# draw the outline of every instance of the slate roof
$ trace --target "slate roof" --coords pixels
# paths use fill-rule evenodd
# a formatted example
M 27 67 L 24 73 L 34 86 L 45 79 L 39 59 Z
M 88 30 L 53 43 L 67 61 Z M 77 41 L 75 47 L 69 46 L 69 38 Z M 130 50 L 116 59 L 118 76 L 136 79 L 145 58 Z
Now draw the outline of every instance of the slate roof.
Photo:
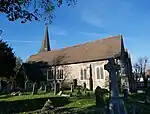
M 119 36 L 114 36 L 102 39 L 97 40 L 95 41 L 89 42 L 82 44 L 77 45 L 70 47 L 63 48 L 58 50 L 53 50 L 45 52 L 42 52 L 35 55 L 30 56 L 27 61 L 27 62 L 32 61 L 41 61 L 48 62 L 50 64 L 54 63 L 52 61 L 59 56 L 65 56 L 65 62 L 59 63 L 60 64 L 64 64 L 68 63 L 69 64 L 82 62 L 95 61 L 100 60 L 107 59 L 111 57 L 116 57 L 121 55 L 122 51 L 124 48 L 123 42 L 122 35 L 117 35 Z

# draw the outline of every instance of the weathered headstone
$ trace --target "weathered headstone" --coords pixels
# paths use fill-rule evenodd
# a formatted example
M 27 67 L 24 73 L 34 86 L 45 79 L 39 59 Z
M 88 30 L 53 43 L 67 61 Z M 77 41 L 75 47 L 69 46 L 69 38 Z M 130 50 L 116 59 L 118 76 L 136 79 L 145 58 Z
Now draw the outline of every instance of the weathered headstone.
M 11 90 L 15 88 L 16 86 L 16 81 L 12 80 L 14 81 L 11 81 Z
M 37 89 L 38 91 L 37 84 L 38 83 L 34 83 L 33 86 L 32 95 L 37 94 Z
M 84 94 L 88 93 L 87 92 L 86 85 L 85 81 L 83 84 Z
M 86 89 L 86 83 L 84 82 L 83 84 L 83 88 Z
M 78 97 L 82 96 L 81 89 L 81 87 L 78 87 L 77 90 L 77 95 Z
M 105 107 L 104 98 L 104 94 L 101 88 L 101 87 L 98 86 L 95 90 L 96 100 L 96 107 L 99 108 L 104 108 Z
M 77 79 L 73 79 L 73 88 L 76 88 L 77 86 Z
M 32 92 L 33 88 L 33 84 L 35 84 L 31 81 L 27 80 L 25 83 L 25 91 L 30 92 Z
M 123 90 L 124 95 L 124 99 L 128 99 L 128 90 L 129 89 L 125 88 Z
M 60 89 L 60 83 L 55 83 L 54 86 L 54 95 L 57 95 L 59 93 Z
M 51 90 L 51 85 L 45 85 L 45 90 L 43 91 L 47 92 L 50 92 Z
M 40 89 L 41 91 L 45 91 L 45 86 L 47 85 L 46 82 L 42 81 L 40 83 Z
M 118 114 L 125 114 L 127 113 L 125 109 L 124 102 L 119 98 L 119 94 L 117 80 L 116 71 L 120 69 L 120 66 L 116 64 L 115 63 L 114 59 L 113 58 L 109 58 L 111 59 L 108 59 L 108 63 L 104 66 L 105 70 L 107 70 L 109 73 L 110 79 L 111 93 L 112 93 L 109 104 L 110 110 L 110 114 L 115 114 L 113 113 Z
M 71 84 L 71 92 L 73 92 L 74 91 L 73 84 Z
M 148 80 L 147 87 L 147 93 L 146 98 L 146 102 L 150 104 L 150 82 Z

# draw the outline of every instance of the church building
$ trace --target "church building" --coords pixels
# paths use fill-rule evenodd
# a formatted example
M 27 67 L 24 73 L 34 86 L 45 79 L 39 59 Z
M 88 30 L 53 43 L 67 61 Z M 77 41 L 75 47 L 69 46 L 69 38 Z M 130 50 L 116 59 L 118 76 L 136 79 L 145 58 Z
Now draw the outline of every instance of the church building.
M 113 36 L 106 38 L 93 41 L 81 44 L 75 45 L 70 47 L 66 47 L 61 49 L 53 50 L 50 48 L 50 44 L 48 31 L 48 27 L 47 25 L 44 38 L 40 51 L 36 54 L 32 55 L 28 58 L 26 62 L 28 63 L 32 63 L 41 62 L 46 63 L 46 67 L 41 67 L 40 70 L 42 71 L 43 75 L 49 83 L 53 84 L 54 83 L 60 83 L 65 87 L 70 87 L 71 82 L 75 82 L 78 84 L 76 85 L 81 85 L 86 84 L 86 87 L 91 90 L 95 90 L 98 85 L 102 88 L 109 88 L 109 73 L 104 69 L 104 65 L 107 64 L 109 58 L 114 58 L 116 63 L 120 65 L 120 69 L 118 72 L 118 77 L 120 78 L 121 82 L 120 86 L 125 86 L 131 89 L 132 87 L 132 69 L 131 60 L 129 52 L 125 49 L 122 35 Z

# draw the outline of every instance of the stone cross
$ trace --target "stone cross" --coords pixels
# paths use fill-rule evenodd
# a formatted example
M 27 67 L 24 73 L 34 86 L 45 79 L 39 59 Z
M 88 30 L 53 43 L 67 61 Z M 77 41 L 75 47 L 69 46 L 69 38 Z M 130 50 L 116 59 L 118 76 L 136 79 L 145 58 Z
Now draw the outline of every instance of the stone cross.
M 111 81 L 110 87 L 111 86 L 112 97 L 118 97 L 119 95 L 118 87 L 116 73 L 117 70 L 120 70 L 120 65 L 115 64 L 115 63 L 114 59 L 109 59 L 109 61 L 104 67 L 104 69 L 108 71 L 109 72 L 109 76 Z
M 104 66 L 104 69 L 108 71 L 109 72 L 111 91 L 112 95 L 109 102 L 109 106 L 110 114 L 127 114 L 125 108 L 124 103 L 119 97 L 119 93 L 117 81 L 116 71 L 120 69 L 120 66 L 116 64 L 115 63 L 114 59 L 113 58 L 109 58 L 111 59 L 108 59 L 108 63 Z

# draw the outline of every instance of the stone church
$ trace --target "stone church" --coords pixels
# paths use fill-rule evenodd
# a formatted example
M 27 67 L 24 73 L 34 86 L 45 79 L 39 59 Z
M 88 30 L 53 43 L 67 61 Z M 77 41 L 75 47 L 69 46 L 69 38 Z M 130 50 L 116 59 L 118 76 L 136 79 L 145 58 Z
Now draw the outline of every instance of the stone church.
M 94 90 L 98 85 L 102 88 L 109 88 L 109 74 L 105 69 L 104 71 L 104 66 L 108 61 L 109 58 L 114 58 L 116 63 L 119 64 L 121 69 L 118 72 L 118 76 L 120 80 L 121 84 L 119 85 L 125 86 L 131 89 L 132 87 L 132 70 L 131 59 L 129 53 L 125 48 L 122 35 L 113 36 L 106 38 L 93 41 L 64 48 L 55 50 L 51 50 L 50 46 L 48 30 L 48 26 L 47 25 L 45 34 L 40 51 L 36 54 L 32 55 L 27 59 L 26 63 L 39 62 L 43 62 L 48 64 L 44 67 L 39 67 L 47 81 L 52 84 L 58 82 L 56 83 L 61 83 L 64 87 L 70 86 L 71 82 L 75 82 L 78 84 L 76 85 L 81 85 L 86 84 L 87 89 Z

